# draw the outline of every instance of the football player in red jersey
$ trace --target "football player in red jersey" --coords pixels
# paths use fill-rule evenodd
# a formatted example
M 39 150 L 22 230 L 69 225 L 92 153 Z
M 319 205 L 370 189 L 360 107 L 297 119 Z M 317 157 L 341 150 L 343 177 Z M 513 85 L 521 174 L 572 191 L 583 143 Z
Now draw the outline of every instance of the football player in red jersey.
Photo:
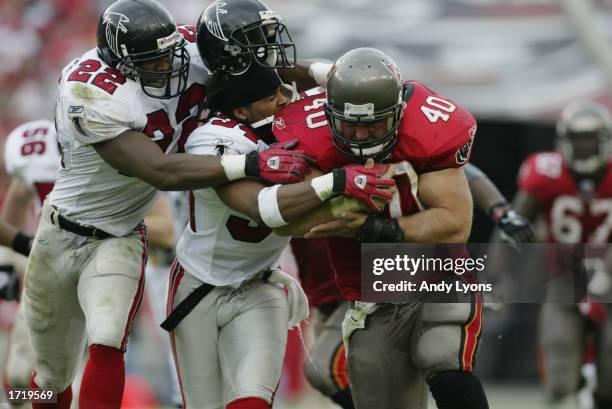
M 300 147 L 317 160 L 317 165 L 324 171 L 352 162 L 364 162 L 368 158 L 394 163 L 397 193 L 387 207 L 386 214 L 369 215 L 340 209 L 336 206 L 324 207 L 300 224 L 281 228 L 280 233 L 299 235 L 307 232 L 306 237 L 342 236 L 327 240 L 337 282 L 345 298 L 353 301 L 343 328 L 348 355 L 352 392 L 356 408 L 413 408 L 426 406 L 426 381 L 440 409 L 489 408 L 481 382 L 471 373 L 482 325 L 482 304 L 477 295 L 470 295 L 466 303 L 450 304 L 374 304 L 361 302 L 360 257 L 360 242 L 464 243 L 467 239 L 471 228 L 472 201 L 462 166 L 468 162 L 476 129 L 475 121 L 470 113 L 415 81 L 402 82 L 397 66 L 387 55 L 375 49 L 363 48 L 350 51 L 339 59 L 329 74 L 327 93 L 314 91 L 307 92 L 304 99 L 288 106 L 276 115 L 273 126 L 276 137 L 281 141 L 296 137 L 300 138 Z
M 342 322 L 349 305 L 335 284 L 333 271 L 328 260 L 325 238 L 314 239 L 292 238 L 291 247 L 298 266 L 300 281 L 308 298 L 311 310 L 310 323 L 314 329 L 315 341 L 310 351 L 311 359 L 307 361 L 304 368 L 307 380 L 313 387 L 345 409 L 354 408 L 350 387 L 348 368 L 342 336 Z M 533 242 L 533 232 L 530 225 L 525 218 L 516 212 L 486 174 L 469 162 L 464 169 L 474 201 L 474 205 L 489 216 L 501 232 L 501 239 L 512 243 Z
M 546 217 L 546 236 L 543 241 L 558 243 L 589 243 L 593 245 L 610 243 L 612 224 L 612 162 L 609 155 L 610 135 L 612 128 L 612 118 L 606 108 L 596 103 L 584 101 L 578 101 L 568 106 L 563 112 L 557 126 L 557 151 L 536 153 L 527 158 L 521 168 L 518 179 L 519 191 L 514 201 L 517 210 L 533 222 L 540 214 Z M 610 354 L 612 330 L 611 320 L 605 318 L 607 306 L 585 300 L 582 305 L 547 303 L 543 305 L 540 318 L 540 340 L 542 351 L 545 390 L 549 401 L 555 402 L 578 389 L 582 384 L 580 372 L 585 350 L 587 332 L 594 323 L 602 326 L 604 332 L 597 356 L 598 386 L 594 395 L 598 408 L 612 408 L 612 363 Z M 595 274 L 589 285 L 590 295 L 605 293 L 609 291 L 605 284 L 609 280 L 602 260 L 594 260 Z

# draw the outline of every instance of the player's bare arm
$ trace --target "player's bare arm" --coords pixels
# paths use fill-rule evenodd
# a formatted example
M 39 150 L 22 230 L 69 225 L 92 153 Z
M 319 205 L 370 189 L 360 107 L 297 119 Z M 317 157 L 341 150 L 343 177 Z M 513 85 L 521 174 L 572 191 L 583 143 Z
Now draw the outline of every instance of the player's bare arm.
M 506 241 L 515 242 L 530 242 L 534 240 L 534 233 L 528 221 L 508 203 L 506 199 L 489 177 L 477 167 L 471 163 L 467 163 L 463 168 L 466 176 L 473 199 L 475 207 L 488 215 L 495 223 L 502 233 L 502 239 Z
M 30 209 L 30 206 L 34 198 L 34 193 L 22 181 L 17 178 L 12 178 L 4 200 L 4 204 L 0 213 L 0 218 L 18 229 L 24 228 L 28 219 L 28 213 Z
M 9 186 L 0 215 L 0 245 L 7 246 L 24 255 L 28 255 L 31 245 L 31 237 L 19 231 L 25 226 L 30 208 L 34 195 L 30 189 L 22 182 L 18 178 L 13 178 Z
M 513 200 L 513 206 L 516 210 L 518 212 L 524 216 L 530 223 L 534 223 L 541 212 L 542 208 L 539 201 L 532 195 L 524 190 L 520 189 L 516 194 Z
M 324 208 L 314 212 L 327 218 L 334 215 L 333 208 L 343 201 L 337 200 L 323 206 L 322 203 L 336 195 L 343 194 L 358 201 L 367 209 L 369 205 L 372 211 L 382 211 L 384 203 L 392 198 L 392 193 L 387 190 L 393 188 L 394 182 L 380 174 L 381 169 L 368 168 L 357 165 L 350 165 L 324 175 L 315 170 L 310 181 L 283 186 L 277 185 L 268 188 L 258 182 L 245 180 L 236 182 L 217 188 L 217 192 L 227 205 L 270 227 L 279 228 L 293 222 L 298 223 L 303 230 L 305 219 L 312 223 L 319 218 L 313 219 L 311 215 L 305 216 L 320 206 Z M 364 179 L 364 185 L 359 187 L 352 186 L 359 173 Z M 287 235 L 288 230 L 281 235 Z
M 474 202 L 475 207 L 486 213 L 488 213 L 491 207 L 501 202 L 506 202 L 505 198 L 485 173 L 475 166 L 470 163 L 466 163 L 464 170 Z
M 399 223 L 404 233 L 406 242 L 437 243 L 460 243 L 467 242 L 471 229 L 472 217 L 472 199 L 467 182 L 462 168 L 451 168 L 422 174 L 419 179 L 419 197 L 427 209 L 413 215 L 400 218 Z
M 370 212 L 379 210 L 370 208 L 363 202 L 347 196 L 338 196 L 322 204 L 307 214 L 301 217 L 295 221 L 285 226 L 275 229 L 275 233 L 279 235 L 286 236 L 313 238 L 318 237 L 318 235 L 310 232 L 316 226 L 321 226 L 329 223 L 331 228 L 347 229 L 345 221 L 341 220 L 342 215 L 356 214 L 363 215 L 364 220 Z M 389 166 L 380 178 L 390 178 L 393 174 L 394 170 L 394 166 Z M 382 209 L 389 199 L 376 196 L 375 201 Z M 347 236 L 343 231 L 335 231 L 334 235 Z M 374 166 L 371 160 L 364 165 L 367 167 Z M 390 193 L 395 192 L 395 188 L 389 188 Z M 355 233 L 349 233 L 347 237 L 353 237 Z M 320 236 L 326 236 L 323 232 Z M 351 225 L 348 229 L 352 229 L 352 222 Z
M 263 224 L 259 201 L 258 199 L 263 189 L 268 187 L 264 184 L 255 180 L 247 180 L 245 179 L 226 184 L 216 188 L 216 192 L 225 204 L 235 210 L 248 216 L 259 223 Z M 292 222 L 303 215 L 322 204 L 314 190 L 310 185 L 310 181 L 295 184 L 282 186 L 278 187 L 276 194 L 278 208 L 283 220 L 287 222 Z M 322 175 L 322 171 L 314 170 L 312 174 L 307 177 L 309 180 L 314 177 Z
M 286 151 L 285 155 L 277 155 L 274 148 L 257 155 L 229 155 L 222 159 L 198 155 L 182 154 L 165 154 L 145 135 L 139 132 L 128 130 L 116 138 L 93 145 L 97 153 L 109 164 L 120 172 L 140 179 L 161 190 L 167 191 L 174 190 L 190 190 L 209 187 L 247 176 L 259 176 L 268 180 L 275 181 L 287 180 L 292 181 L 300 180 L 303 176 L 307 167 L 307 161 L 299 157 L 299 152 Z M 284 163 L 289 159 L 289 168 L 282 171 L 277 171 L 267 168 L 265 156 L 268 152 L 277 157 Z M 274 177 L 284 173 L 288 178 L 277 179 Z M 270 175 L 266 169 L 271 170 Z
M 145 135 L 139 132 L 128 130 L 116 138 L 93 145 L 96 151 L 108 164 L 120 172 L 141 179 L 146 182 L 161 190 L 187 190 L 207 187 L 227 182 L 227 177 L 219 159 L 212 157 L 207 157 L 185 154 L 164 154 L 158 146 Z
M 327 82 L 327 75 L 332 66 L 332 63 L 304 60 L 298 60 L 294 69 L 279 69 L 278 72 L 284 82 L 290 84 L 295 82 L 299 91 L 303 91 L 309 89 L 319 86 L 324 86 Z
M 375 230 L 387 232 L 384 240 L 426 243 L 459 243 L 466 242 L 470 234 L 472 217 L 472 200 L 466 178 L 461 168 L 450 168 L 443 170 L 422 174 L 419 179 L 419 196 L 426 209 L 418 213 L 395 220 L 380 216 L 369 217 L 363 213 L 356 213 L 344 210 L 340 212 L 340 219 L 332 222 L 313 227 L 304 237 L 309 238 L 336 236 L 356 238 L 362 241 L 379 241 L 379 237 L 371 237 L 370 230 L 374 229 L 374 222 L 380 225 Z

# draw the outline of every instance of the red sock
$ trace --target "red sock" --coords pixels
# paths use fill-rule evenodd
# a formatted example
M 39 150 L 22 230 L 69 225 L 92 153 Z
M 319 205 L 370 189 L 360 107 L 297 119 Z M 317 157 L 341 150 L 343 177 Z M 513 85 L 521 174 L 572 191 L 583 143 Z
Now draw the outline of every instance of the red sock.
M 233 401 L 226 405 L 226 409 L 271 409 L 271 405 L 264 400 L 260 398 L 252 397 L 240 399 Z
M 71 405 L 72 397 L 72 390 L 70 384 L 67 389 L 57 395 L 57 403 L 32 403 L 32 409 L 69 409 Z M 39 386 L 34 382 L 35 373 L 33 373 L 31 381 L 30 388 L 35 389 L 39 389 Z
M 122 350 L 111 347 L 102 345 L 93 345 L 89 347 L 89 357 L 84 372 L 80 389 L 79 404 L 79 409 L 120 409 L 122 400 L 125 382 L 125 370 Z

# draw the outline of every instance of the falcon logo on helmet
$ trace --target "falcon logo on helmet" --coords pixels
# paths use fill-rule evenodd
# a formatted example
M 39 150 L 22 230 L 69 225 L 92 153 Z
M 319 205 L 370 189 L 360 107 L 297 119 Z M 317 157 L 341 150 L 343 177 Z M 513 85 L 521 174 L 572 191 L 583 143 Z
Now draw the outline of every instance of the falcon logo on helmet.
M 119 57 L 123 56 L 121 55 L 118 45 L 118 32 L 120 31 L 124 33 L 128 31 L 124 24 L 130 21 L 128 17 L 123 14 L 110 12 L 105 13 L 103 18 L 106 29 L 106 39 L 110 48 Z
M 207 28 L 210 32 L 214 36 L 221 40 L 226 41 L 229 39 L 224 35 L 219 16 L 221 14 L 227 14 L 227 10 L 222 8 L 227 4 L 224 2 L 219 2 L 215 5 L 208 6 L 216 8 L 215 9 L 216 18 L 206 19 L 205 23 Z M 202 14 L 201 18 L 205 16 Z

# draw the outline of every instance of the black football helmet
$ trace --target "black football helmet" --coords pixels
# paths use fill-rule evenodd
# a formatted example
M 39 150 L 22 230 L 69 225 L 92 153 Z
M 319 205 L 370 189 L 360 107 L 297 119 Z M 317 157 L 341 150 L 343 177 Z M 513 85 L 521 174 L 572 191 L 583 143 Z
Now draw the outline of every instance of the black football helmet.
M 596 174 L 606 165 L 610 155 L 610 141 L 612 133 L 612 117 L 610 113 L 604 106 L 592 101 L 576 101 L 564 109 L 557 124 L 557 146 L 569 167 L 575 172 L 585 176 Z
M 100 17 L 97 30 L 97 46 L 99 57 L 108 65 L 115 68 L 128 77 L 140 83 L 145 94 L 152 97 L 165 99 L 174 97 L 182 93 L 186 87 L 189 68 L 190 56 L 185 48 L 186 43 L 183 37 L 178 31 L 173 17 L 161 4 L 154 0 L 118 0 L 107 8 Z
M 357 48 L 341 56 L 330 71 L 327 87 L 327 101 L 324 105 L 324 109 L 336 148 L 345 156 L 353 160 L 364 161 L 369 158 L 382 159 L 391 152 L 397 140 L 397 132 L 405 106 L 403 86 L 399 69 L 392 59 L 381 51 L 371 48 Z M 342 127 L 342 123 L 372 123 L 386 120 L 385 134 L 378 138 L 359 141 L 344 137 Z
M 221 71 L 236 75 L 244 73 L 253 62 L 265 67 L 278 68 L 294 68 L 296 59 L 295 46 L 286 27 L 277 13 L 258 0 L 229 0 L 223 1 L 217 0 L 208 6 L 199 18 L 197 25 L 197 44 L 200 55 L 211 71 Z

